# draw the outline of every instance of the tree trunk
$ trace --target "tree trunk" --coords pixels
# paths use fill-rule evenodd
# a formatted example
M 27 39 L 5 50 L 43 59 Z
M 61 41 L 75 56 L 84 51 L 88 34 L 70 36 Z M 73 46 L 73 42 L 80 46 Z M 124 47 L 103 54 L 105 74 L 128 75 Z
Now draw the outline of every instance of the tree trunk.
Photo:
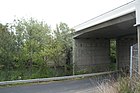
M 71 69 L 70 67 L 71 59 L 71 51 L 72 50 L 68 49 L 66 51 L 66 58 L 65 71 L 66 75 L 70 75 L 70 73 L 69 73 Z

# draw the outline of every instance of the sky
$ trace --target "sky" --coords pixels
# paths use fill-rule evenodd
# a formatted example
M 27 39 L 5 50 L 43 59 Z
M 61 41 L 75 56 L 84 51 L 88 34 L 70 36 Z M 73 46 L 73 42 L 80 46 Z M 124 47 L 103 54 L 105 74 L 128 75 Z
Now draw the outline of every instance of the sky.
M 14 19 L 19 18 L 28 18 L 32 17 L 36 19 L 41 21 L 45 21 L 49 26 L 54 27 L 55 27 L 55 25 L 60 23 L 61 22 L 67 23 L 69 27 L 73 27 L 88 20 L 106 12 L 118 7 L 122 5 L 131 1 L 133 0 L 0 0 L 0 23 L 4 23 L 3 24 L 7 23 L 11 23 Z

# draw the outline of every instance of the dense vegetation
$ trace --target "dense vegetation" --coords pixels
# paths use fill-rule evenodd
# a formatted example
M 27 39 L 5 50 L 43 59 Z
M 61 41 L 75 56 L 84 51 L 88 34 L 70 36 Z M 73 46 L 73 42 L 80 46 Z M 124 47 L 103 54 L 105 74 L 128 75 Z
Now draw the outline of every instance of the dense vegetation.
M 73 29 L 70 29 L 65 23 L 61 23 L 57 25 L 55 30 L 53 30 L 44 22 L 36 20 L 32 18 L 28 19 L 26 19 L 14 20 L 14 22 L 10 24 L 4 25 L 0 24 L 0 81 L 10 80 L 23 79 L 36 78 L 49 77 L 67 75 L 71 75 L 72 73 L 71 69 L 72 67 L 72 55 L 71 57 L 72 51 L 72 35 Z

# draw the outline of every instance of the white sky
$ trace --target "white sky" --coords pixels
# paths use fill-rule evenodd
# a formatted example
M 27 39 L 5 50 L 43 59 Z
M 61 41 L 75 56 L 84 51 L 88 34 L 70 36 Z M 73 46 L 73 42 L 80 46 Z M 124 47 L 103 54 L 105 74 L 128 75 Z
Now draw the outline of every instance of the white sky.
M 27 18 L 32 17 L 41 21 L 42 20 L 46 22 L 47 24 L 52 26 L 53 27 L 60 22 L 64 22 L 68 24 L 71 28 L 72 27 L 81 23 L 97 16 L 103 13 L 113 9 L 119 6 L 129 2 L 133 0 L 0 0 L 0 23 L 8 23 L 13 21 L 15 17 L 16 18 L 20 18 L 22 17 Z

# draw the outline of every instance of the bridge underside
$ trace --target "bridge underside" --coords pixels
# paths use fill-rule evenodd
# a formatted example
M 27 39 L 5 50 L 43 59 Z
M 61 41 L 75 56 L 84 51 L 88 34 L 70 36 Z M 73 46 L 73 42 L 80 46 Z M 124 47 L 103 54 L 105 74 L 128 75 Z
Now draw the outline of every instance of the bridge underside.
M 134 24 L 136 24 L 136 21 L 135 12 L 133 12 L 116 18 L 99 24 L 97 25 L 91 26 L 85 29 L 75 32 L 74 39 L 74 65 L 75 63 L 74 70 L 77 71 L 86 71 L 91 72 L 102 71 L 106 71 L 111 62 L 110 55 L 110 40 L 112 40 L 112 39 L 116 41 L 116 69 L 121 69 L 128 68 L 130 61 L 130 46 L 136 43 L 137 43 L 137 30 L 135 26 L 134 28 Z

